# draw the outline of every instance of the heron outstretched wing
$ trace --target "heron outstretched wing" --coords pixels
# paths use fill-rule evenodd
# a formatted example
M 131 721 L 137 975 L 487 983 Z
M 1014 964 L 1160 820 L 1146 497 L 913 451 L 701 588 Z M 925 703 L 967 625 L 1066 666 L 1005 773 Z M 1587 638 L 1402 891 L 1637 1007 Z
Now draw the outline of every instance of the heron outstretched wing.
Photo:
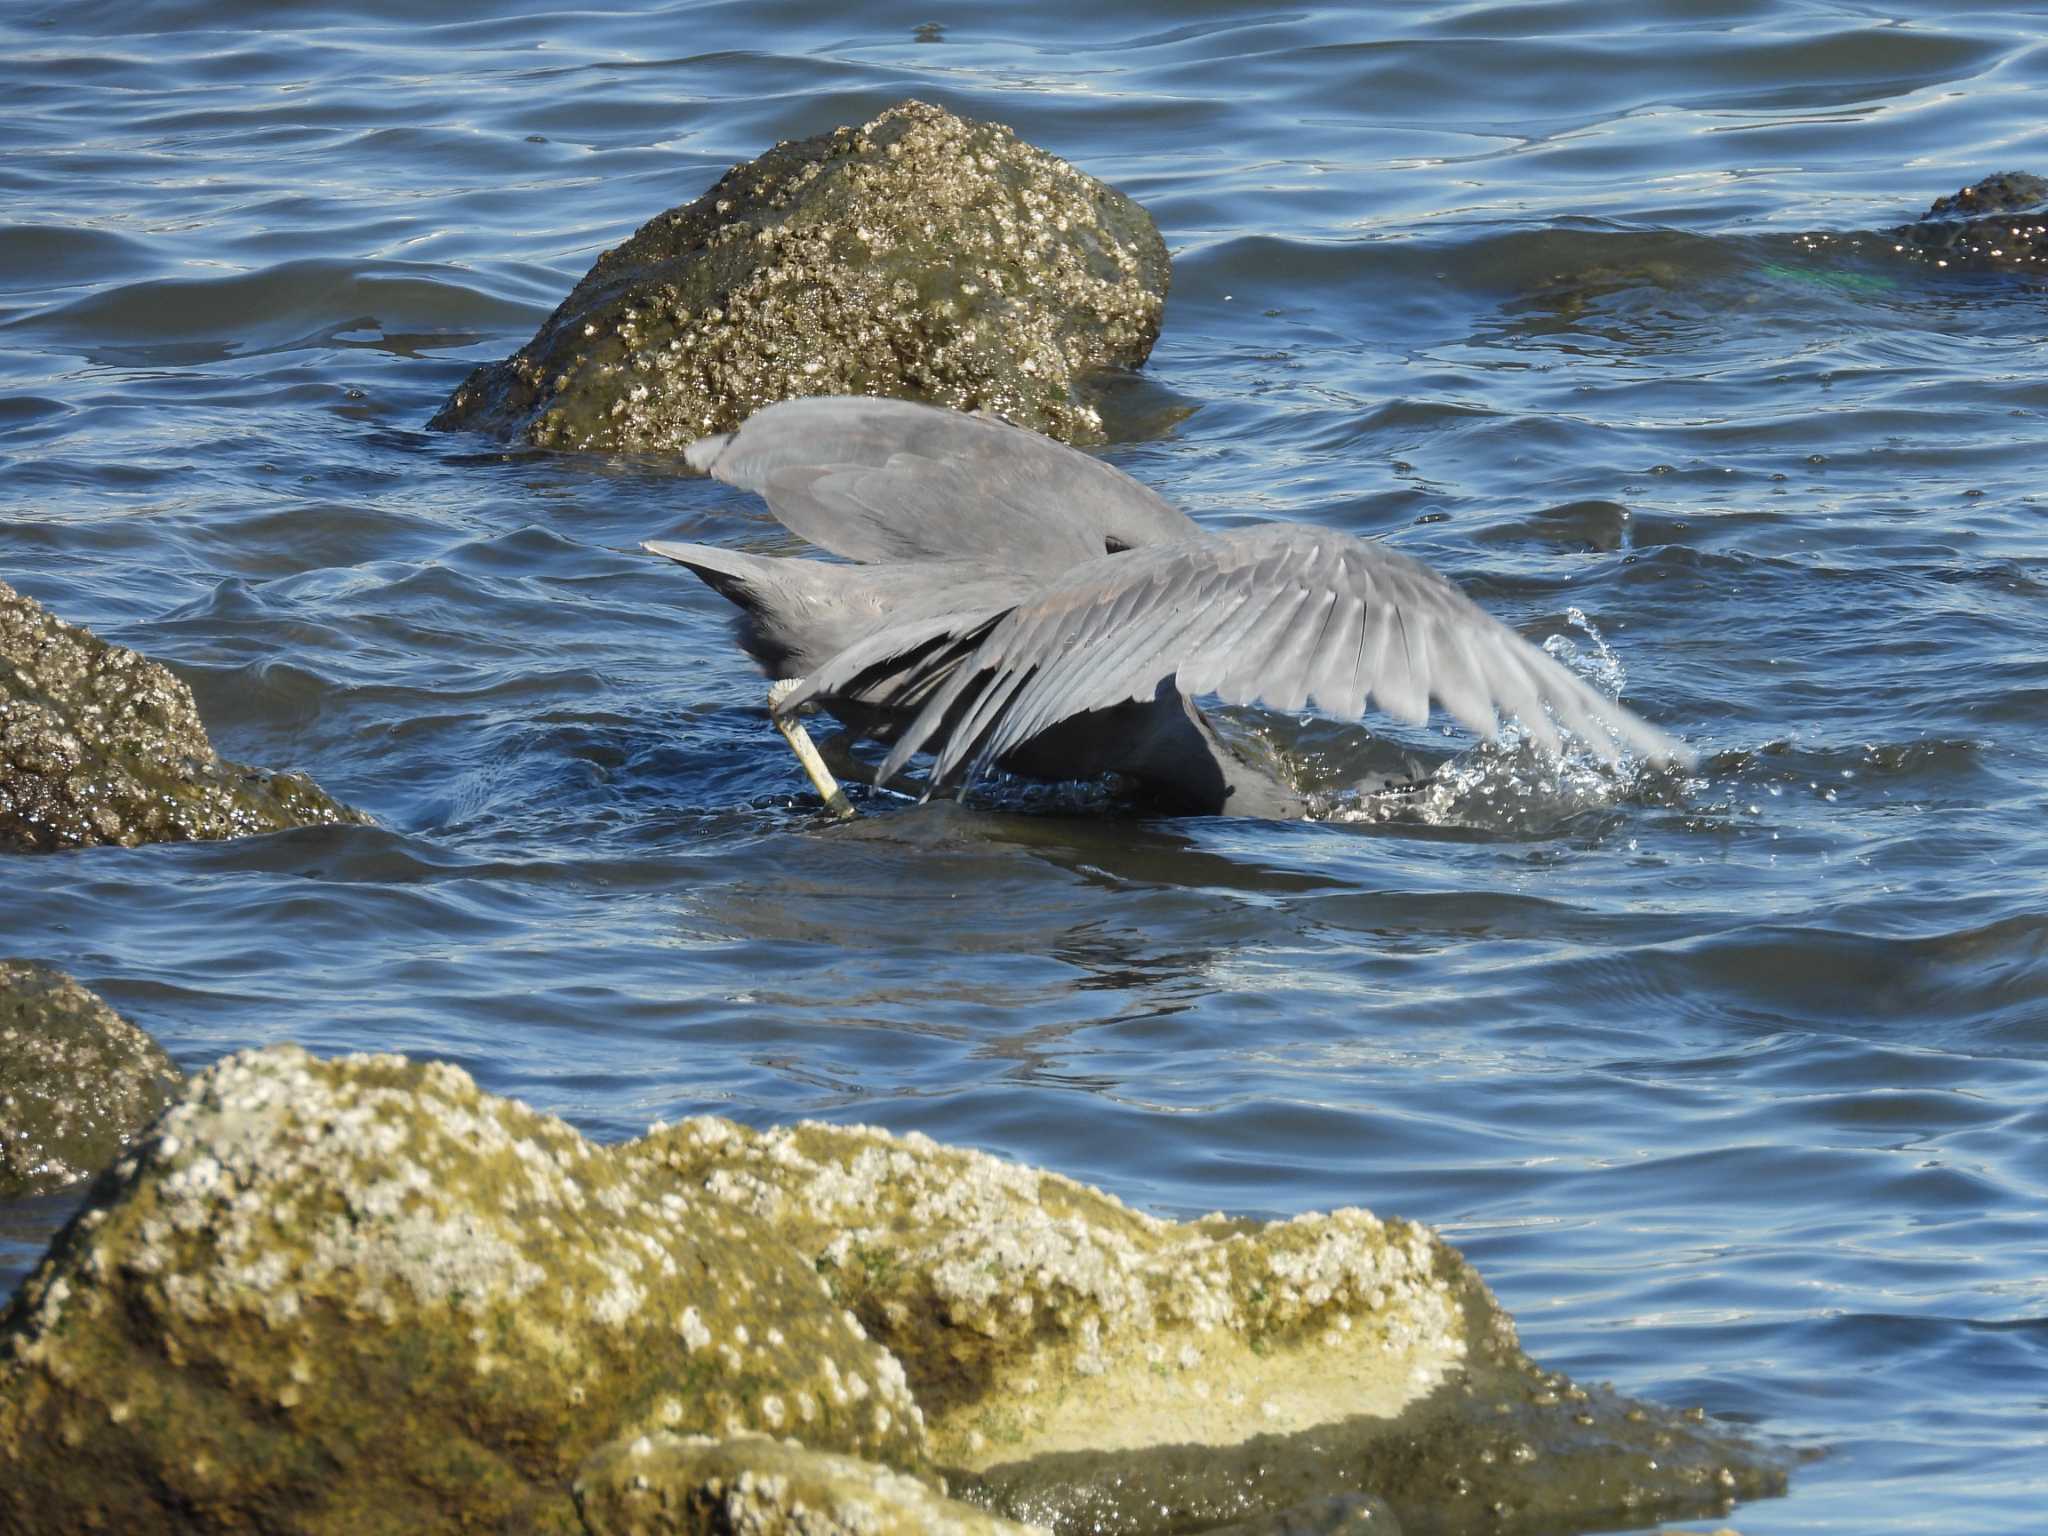
M 1007 423 L 906 401 L 855 397 L 817 397 L 777 403 L 754 414 L 736 432 L 698 440 L 685 453 L 690 464 L 724 482 L 762 495 L 780 522 L 813 544 L 854 561 L 979 560 L 993 568 L 1051 576 L 1117 548 L 1132 548 L 1195 536 L 1198 526 L 1150 489 L 1098 459 Z
M 1383 544 L 1324 529 L 1283 523 L 1155 546 L 1081 564 L 1000 615 L 962 614 L 946 632 L 922 631 L 914 658 L 897 649 L 886 672 L 875 665 L 893 652 L 887 631 L 868 642 L 874 654 L 835 657 L 784 703 L 784 709 L 885 674 L 891 691 L 914 690 L 921 711 L 898 739 L 880 774 L 891 778 L 920 749 L 935 752 L 934 785 L 985 766 L 1061 720 L 1152 695 L 1167 678 L 1191 696 L 1295 711 L 1311 705 L 1345 719 L 1362 715 L 1369 701 L 1410 724 L 1425 721 L 1432 697 L 1472 730 L 1491 736 L 1502 713 L 1514 715 L 1541 749 L 1558 752 L 1561 726 L 1611 762 L 1623 746 L 1656 760 L 1686 762 L 1687 749 L 1605 696 L 1481 609 L 1446 579 Z

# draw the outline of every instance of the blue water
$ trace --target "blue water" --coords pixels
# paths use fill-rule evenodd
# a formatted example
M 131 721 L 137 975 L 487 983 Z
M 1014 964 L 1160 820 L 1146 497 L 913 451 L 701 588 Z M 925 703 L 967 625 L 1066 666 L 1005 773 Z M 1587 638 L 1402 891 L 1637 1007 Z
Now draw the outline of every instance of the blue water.
M 1473 1256 L 1545 1362 L 1827 1454 L 1733 1522 L 1746 1532 L 2024 1532 L 2048 1525 L 2048 1046 L 2048 291 L 2038 282 L 1901 265 L 1883 245 L 1799 237 L 1884 228 L 1989 171 L 2048 168 L 2048 19 L 2035 7 L 1688 0 L 1255 9 L 1215 2 L 1019 8 L 712 4 L 552 13 L 361 0 L 315 6 L 13 4 L 0 29 L 0 578 L 185 675 L 229 756 L 307 770 L 382 826 L 6 861 L 0 950 L 66 966 L 159 1036 L 187 1068 L 267 1040 L 439 1055 L 608 1139 L 687 1112 L 875 1121 L 1050 1164 L 1156 1211 L 1278 1214 L 1348 1202 L 1430 1221 Z M 647 536 L 760 541 L 760 510 L 663 462 L 538 454 L 422 428 L 467 368 L 520 344 L 604 247 L 773 142 L 864 119 L 908 94 L 1010 125 L 1148 205 L 1175 253 L 1175 287 L 1146 388 L 1120 395 L 1112 458 L 1212 524 L 1287 515 L 1382 537 L 1438 565 L 1525 633 L 1619 666 L 1631 705 L 1699 749 L 1689 779 L 1532 775 L 1451 735 L 1398 737 L 1442 776 L 1425 801 L 1315 824 L 1114 822 L 1007 804 L 878 802 L 850 827 L 818 821 L 713 595 L 635 548 Z M 1319 781 L 1341 788 L 1387 761 L 1363 730 L 1253 718 Z M 66 1209 L 55 1200 L 5 1214 L 17 1274 Z

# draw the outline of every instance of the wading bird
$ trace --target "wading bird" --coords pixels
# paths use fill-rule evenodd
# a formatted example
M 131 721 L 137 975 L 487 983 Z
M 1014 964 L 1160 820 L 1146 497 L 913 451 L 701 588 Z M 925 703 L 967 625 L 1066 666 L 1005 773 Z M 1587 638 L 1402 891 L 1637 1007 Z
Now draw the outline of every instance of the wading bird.
M 1440 574 L 1380 542 L 1288 521 L 1211 534 L 1133 478 L 1098 459 L 996 419 L 897 400 L 824 396 L 778 403 L 686 450 L 691 466 L 763 498 L 782 525 L 845 562 L 768 557 L 698 544 L 650 540 L 644 548 L 685 566 L 739 607 L 738 641 L 778 684 L 770 709 L 789 735 L 798 708 L 813 700 L 858 732 L 891 745 L 876 782 L 890 781 L 922 750 L 935 757 L 926 792 L 995 767 L 1043 780 L 1122 775 L 1143 808 L 1160 814 L 1302 815 L 1303 796 L 1221 740 L 1195 699 L 1359 718 L 1369 702 L 1399 720 L 1422 724 L 1432 700 L 1484 737 L 1509 713 L 1545 753 L 1561 753 L 1561 727 L 1610 763 L 1626 748 L 1658 761 L 1687 761 L 1687 751 L 1487 614 Z

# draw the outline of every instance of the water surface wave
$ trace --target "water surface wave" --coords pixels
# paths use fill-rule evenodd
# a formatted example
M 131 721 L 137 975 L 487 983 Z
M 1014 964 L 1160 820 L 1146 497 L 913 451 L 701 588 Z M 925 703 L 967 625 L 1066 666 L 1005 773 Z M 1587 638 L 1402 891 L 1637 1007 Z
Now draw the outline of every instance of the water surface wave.
M 1034 1159 L 1168 1214 L 1366 1205 L 1438 1223 L 1479 1262 L 1543 1360 L 1828 1452 L 1743 1531 L 2031 1531 L 2048 1499 L 2038 1412 L 2048 1393 L 2048 875 L 2042 285 L 1899 263 L 1876 232 L 1988 171 L 2048 168 L 2038 107 L 2048 56 L 2028 7 L 1913 7 L 1889 22 L 1827 0 L 1266 9 L 1219 0 L 938 16 L 889 2 L 852 14 L 799 0 L 540 12 L 358 0 L 295 10 L 200 1 L 17 8 L 0 19 L 10 127 L 0 190 L 0 578 L 180 670 L 230 756 L 307 769 L 382 825 L 9 862 L 0 949 L 67 966 L 159 1035 L 188 1068 L 265 1040 L 439 1055 L 606 1138 L 693 1111 L 869 1120 Z M 774 141 L 860 120 L 908 93 L 1008 123 L 1151 206 L 1177 260 L 1165 333 L 1143 386 L 1117 395 L 1111 457 L 1217 527 L 1286 515 L 1383 538 L 1442 567 L 1525 634 L 1555 641 L 1701 753 L 1688 776 L 1559 772 L 1443 734 L 1231 717 L 1332 799 L 1314 824 L 1107 822 L 1056 796 L 925 804 L 874 794 L 850 827 L 816 820 L 711 594 L 636 549 L 654 535 L 787 548 L 759 510 L 657 459 L 552 456 L 422 429 L 469 366 L 517 346 L 604 247 Z M 60 1199 L 0 1211 L 0 1254 L 18 1272 L 68 1209 Z

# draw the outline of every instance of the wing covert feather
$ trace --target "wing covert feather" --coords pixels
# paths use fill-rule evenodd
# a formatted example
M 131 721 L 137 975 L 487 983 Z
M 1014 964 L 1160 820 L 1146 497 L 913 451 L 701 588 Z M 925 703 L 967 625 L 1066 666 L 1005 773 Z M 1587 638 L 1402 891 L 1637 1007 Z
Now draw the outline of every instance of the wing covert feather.
M 1149 488 L 1101 460 L 1005 422 L 902 400 L 861 397 L 815 397 L 780 402 L 755 413 L 734 432 L 700 440 L 685 451 L 688 462 L 723 482 L 761 495 L 781 523 L 819 547 L 856 561 L 967 559 L 1050 577 L 1106 552 L 1108 539 L 1130 549 L 1199 535 L 1198 526 Z

